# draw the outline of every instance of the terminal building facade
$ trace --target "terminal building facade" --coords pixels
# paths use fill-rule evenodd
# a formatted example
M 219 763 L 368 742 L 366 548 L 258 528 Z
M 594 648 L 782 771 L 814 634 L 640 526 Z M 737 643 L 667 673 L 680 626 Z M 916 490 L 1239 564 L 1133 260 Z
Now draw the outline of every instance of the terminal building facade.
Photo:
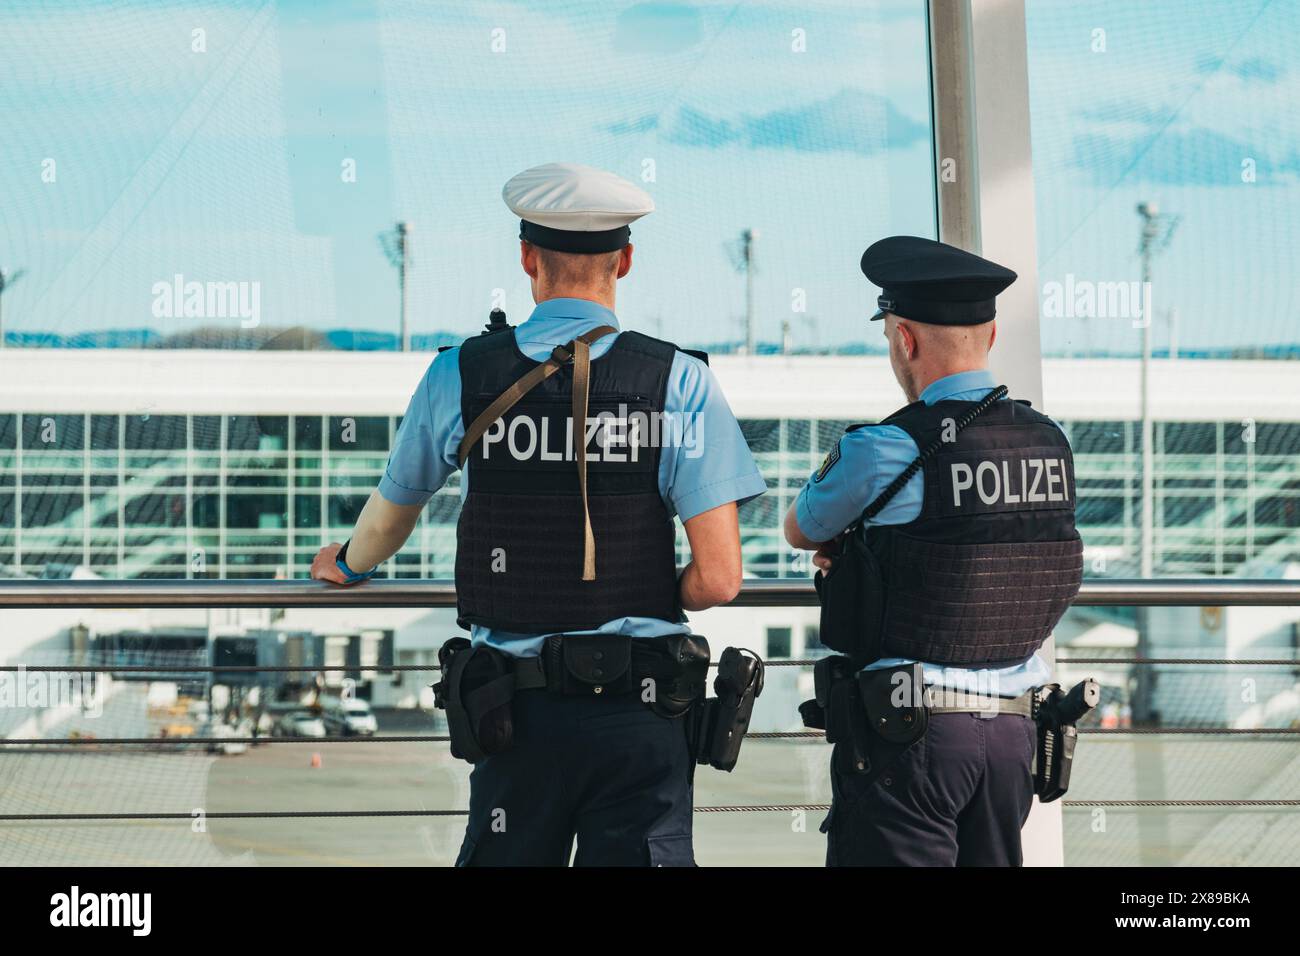
M 67 576 L 75 567 L 110 578 L 257 578 L 305 576 L 320 544 L 345 537 L 382 472 L 409 395 L 430 359 L 428 354 L 105 349 L 25 351 L 1 389 L 0 450 L 0 565 L 6 575 Z M 1260 574 L 1300 557 L 1300 410 L 1285 401 L 1293 371 L 1286 362 L 1185 359 L 1153 362 L 1153 569 L 1162 576 L 1232 575 L 1252 563 Z M 885 358 L 834 356 L 719 356 L 712 363 L 768 483 L 768 493 L 740 510 L 746 574 L 759 577 L 803 576 L 808 565 L 784 546 L 780 521 L 799 488 L 850 423 L 878 420 L 903 403 Z M 1138 361 L 1044 359 L 1045 410 L 1062 424 L 1075 450 L 1081 529 L 1092 575 L 1132 576 L 1139 566 L 1142 464 Z M 455 477 L 431 502 L 410 542 L 385 570 L 392 577 L 451 578 L 460 487 Z
M 0 451 L 0 572 L 10 577 L 231 578 L 305 577 L 321 543 L 344 540 L 382 472 L 406 403 L 432 357 L 429 353 L 180 349 L 25 350 L 1 388 Z M 1300 561 L 1300 409 L 1289 402 L 1290 362 L 1177 359 L 1152 362 L 1153 505 L 1152 566 L 1157 576 L 1289 576 Z M 711 363 L 767 480 L 768 492 L 740 509 L 745 571 L 751 577 L 807 577 L 809 559 L 784 545 L 781 519 L 806 479 L 850 423 L 880 420 L 903 402 L 884 356 L 723 356 Z M 1068 433 L 1076 454 L 1078 514 L 1089 577 L 1137 577 L 1141 562 L 1141 440 L 1139 363 L 1132 359 L 1046 359 L 1043 370 L 1046 409 Z M 286 613 L 293 626 L 325 629 L 342 662 L 347 655 L 412 664 L 434 663 L 437 645 L 455 631 L 454 613 L 364 610 Z M 746 608 L 693 614 L 693 623 L 772 659 L 819 653 L 816 608 Z M 432 499 L 408 545 L 384 568 L 388 576 L 446 580 L 453 576 L 460 481 L 455 477 Z M 1223 653 L 1227 644 L 1295 645 L 1294 614 L 1236 638 L 1187 631 L 1181 609 L 1159 609 L 1150 634 L 1157 644 Z M 1059 641 L 1131 653 L 1137 635 L 1132 609 L 1076 608 L 1058 631 Z M 1175 692 L 1173 675 L 1163 686 L 1175 701 L 1156 706 L 1166 719 L 1198 722 L 1235 716 L 1242 708 L 1207 705 L 1198 695 Z M 409 706 L 429 703 L 409 681 L 398 691 L 376 687 L 375 702 Z M 224 630 L 270 627 L 271 618 L 234 614 Z M 181 615 L 172 612 L 134 623 L 156 627 Z M 684 533 L 679 535 L 679 564 L 689 559 Z

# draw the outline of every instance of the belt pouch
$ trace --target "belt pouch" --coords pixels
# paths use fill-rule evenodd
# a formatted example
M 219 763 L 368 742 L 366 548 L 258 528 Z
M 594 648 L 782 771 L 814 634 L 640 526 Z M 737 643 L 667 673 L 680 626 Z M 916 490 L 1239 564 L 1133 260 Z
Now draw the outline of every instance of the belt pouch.
M 569 696 L 593 696 L 628 692 L 633 689 L 631 666 L 631 638 L 623 635 L 565 635 L 548 638 L 545 649 L 548 689 Z

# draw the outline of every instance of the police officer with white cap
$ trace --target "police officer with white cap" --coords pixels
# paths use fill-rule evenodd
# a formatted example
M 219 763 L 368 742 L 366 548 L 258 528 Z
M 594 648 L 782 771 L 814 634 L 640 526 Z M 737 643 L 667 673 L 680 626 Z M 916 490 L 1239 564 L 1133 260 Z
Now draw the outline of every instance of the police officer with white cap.
M 420 381 L 399 430 L 386 473 L 345 546 L 321 549 L 313 574 L 344 585 L 365 579 L 403 544 L 429 499 L 458 467 L 462 472 L 456 570 L 459 622 L 472 633 L 444 644 L 436 697 L 447 714 L 452 752 L 472 762 L 469 821 L 458 865 L 566 865 L 574 851 L 578 865 L 692 865 L 692 783 L 695 762 L 714 762 L 700 744 L 709 648 L 685 626 L 683 612 L 728 602 L 738 591 L 742 574 L 737 505 L 762 493 L 766 486 L 704 356 L 620 327 L 614 311 L 616 283 L 633 267 L 629 225 L 655 208 L 645 191 L 609 172 L 573 164 L 547 164 L 524 171 L 505 184 L 503 200 L 520 219 L 520 260 L 537 307 L 517 329 L 497 320 L 488 331 L 440 354 Z M 692 560 L 678 573 L 673 514 L 683 520 Z
M 996 337 L 995 296 L 1017 278 L 1012 271 L 949 244 L 899 235 L 874 243 L 861 258 L 864 275 L 882 289 L 878 305 L 894 374 L 911 404 L 876 424 L 850 427 L 806 484 L 785 518 L 785 536 L 794 548 L 813 550 L 822 610 L 821 640 L 840 654 L 817 664 L 817 698 L 801 707 L 808 726 L 824 727 L 832 743 L 832 810 L 822 828 L 828 835 L 828 865 L 1020 865 L 1020 833 L 1035 794 L 1037 688 L 1048 680 L 1048 668 L 1036 654 L 1080 586 L 1083 553 L 1074 522 L 1075 485 L 1070 447 L 1059 426 L 1024 402 L 1011 401 L 987 370 L 987 357 Z

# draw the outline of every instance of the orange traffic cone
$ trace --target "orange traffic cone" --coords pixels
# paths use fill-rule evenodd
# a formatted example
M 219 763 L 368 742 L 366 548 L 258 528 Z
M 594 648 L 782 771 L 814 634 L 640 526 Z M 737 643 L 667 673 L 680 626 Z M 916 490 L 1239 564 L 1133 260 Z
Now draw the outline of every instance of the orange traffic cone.
M 312 755 L 310 766 L 312 768 L 320 768 L 322 764 L 320 753 L 315 751 Z

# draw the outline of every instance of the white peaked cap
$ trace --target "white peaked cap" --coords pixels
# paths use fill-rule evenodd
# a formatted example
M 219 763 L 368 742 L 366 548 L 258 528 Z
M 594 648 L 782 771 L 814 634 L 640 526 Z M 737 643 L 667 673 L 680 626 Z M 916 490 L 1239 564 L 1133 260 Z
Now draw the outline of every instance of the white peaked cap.
M 571 252 L 596 253 L 619 249 L 628 242 L 629 224 L 654 210 L 654 202 L 646 192 L 621 177 L 602 169 L 571 163 L 550 163 L 528 169 L 511 178 L 503 188 L 502 197 L 509 208 L 522 220 L 520 237 L 541 247 Z

